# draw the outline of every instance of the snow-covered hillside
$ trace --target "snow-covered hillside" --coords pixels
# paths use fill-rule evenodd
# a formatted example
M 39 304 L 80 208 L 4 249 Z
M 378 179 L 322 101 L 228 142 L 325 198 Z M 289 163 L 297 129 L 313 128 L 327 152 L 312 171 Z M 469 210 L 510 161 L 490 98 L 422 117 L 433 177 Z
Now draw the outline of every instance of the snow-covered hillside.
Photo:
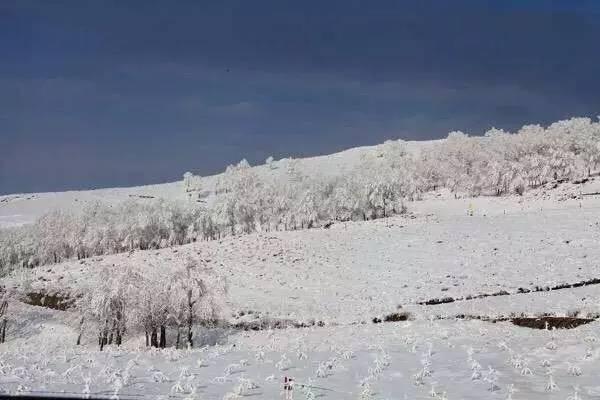
M 311 159 L 274 161 L 270 156 L 262 167 L 251 167 L 246 160 L 227 167 L 223 174 L 204 178 L 185 172 L 181 184 L 157 185 L 144 188 L 125 189 L 105 190 L 78 193 L 2 198 L 5 215 L 0 218 L 6 225 L 16 225 L 42 211 L 47 211 L 32 224 L 0 230 L 0 274 L 15 269 L 135 250 L 156 249 L 191 243 L 200 240 L 213 240 L 231 235 L 322 227 L 334 222 L 378 219 L 406 213 L 413 203 L 429 196 L 447 193 L 455 198 L 520 195 L 525 200 L 535 194 L 568 185 L 585 183 L 598 174 L 600 163 L 600 124 L 588 118 L 574 118 L 554 123 L 545 128 L 538 125 L 525 125 L 515 134 L 495 129 L 488 130 L 483 137 L 471 137 L 461 132 L 451 132 L 445 140 L 437 142 L 411 143 L 388 141 L 376 147 L 349 150 L 342 153 Z M 569 194 L 570 198 L 583 196 L 582 192 Z
M 102 268 L 167 269 L 190 257 L 204 260 L 218 274 L 226 278 L 229 287 L 223 318 L 234 324 L 267 318 L 317 324 L 307 328 L 253 332 L 197 329 L 195 338 L 208 347 L 185 350 L 150 350 L 143 345 L 143 334 L 129 332 L 122 347 L 110 346 L 100 353 L 93 328 L 86 332 L 81 346 L 75 346 L 79 329 L 79 312 L 72 310 L 60 311 L 12 302 L 6 342 L 1 357 L 0 388 L 24 394 L 32 390 L 129 396 L 139 393 L 187 398 L 279 398 L 284 376 L 295 378 L 294 398 L 356 399 L 437 398 L 443 399 L 518 398 L 535 399 L 596 398 L 600 393 L 596 378 L 600 365 L 598 322 L 563 331 L 536 331 L 501 322 L 454 319 L 463 316 L 491 318 L 542 314 L 596 316 L 600 310 L 600 284 L 544 291 L 548 288 L 598 279 L 600 227 L 600 200 L 595 195 L 569 199 L 568 193 L 595 191 L 598 185 L 594 180 L 584 185 L 568 185 L 527 197 L 456 199 L 441 194 L 415 203 L 411 214 L 373 221 L 336 223 L 329 228 L 286 232 L 257 233 L 165 249 L 141 251 L 73 261 L 13 274 L 2 282 L 24 293 L 59 293 L 73 297 L 99 285 Z M 408 313 L 410 321 L 373 324 L 372 320 L 395 312 Z M 458 301 L 437 305 L 418 305 L 424 301 L 449 297 Z M 468 297 L 503 292 L 501 296 L 468 299 Z
M 149 202 L 158 199 L 181 201 L 188 200 L 182 180 L 168 183 L 133 187 L 115 188 L 75 191 L 0 195 L 0 227 L 14 226 L 31 223 L 44 214 L 52 210 L 58 209 L 74 211 L 82 209 L 85 205 L 98 201 L 110 204 L 115 204 L 131 199 Z M 366 155 L 378 153 L 382 146 L 366 146 L 350 149 L 334 154 L 293 160 L 300 173 L 310 176 L 330 176 L 341 175 L 355 168 Z M 276 178 L 285 174 L 291 159 L 287 158 L 273 162 L 272 166 L 260 165 L 253 168 L 259 176 Z M 201 177 L 196 185 L 202 188 L 202 199 L 210 202 L 214 194 L 216 184 L 221 174 L 211 176 Z M 433 145 L 436 141 L 410 141 L 404 142 L 408 151 L 416 153 Z
M 290 398 L 283 381 L 294 378 L 293 399 L 584 399 L 599 398 L 600 344 L 600 275 L 598 271 L 600 231 L 599 124 L 586 119 L 572 119 L 543 128 L 529 125 L 516 136 L 495 130 L 481 139 L 454 132 L 444 142 L 408 143 L 395 142 L 302 160 L 286 159 L 251 168 L 243 162 L 220 175 L 200 178 L 187 174 L 182 182 L 133 188 L 5 196 L 0 199 L 0 224 L 24 226 L 6 230 L 2 260 L 5 275 L 0 279 L 0 392 L 83 395 L 134 398 L 142 394 L 185 399 Z M 25 225 L 54 208 L 68 211 L 46 215 L 32 226 Z M 529 329 L 553 326 L 572 329 Z M 85 208 L 98 200 L 103 206 Z
M 529 289 L 583 281 L 598 277 L 596 260 L 600 258 L 600 249 L 595 245 L 600 239 L 600 199 L 593 198 L 560 200 L 531 199 L 519 203 L 516 197 L 504 198 L 452 199 L 429 199 L 415 203 L 412 214 L 373 221 L 336 223 L 329 228 L 286 232 L 254 233 L 152 251 L 139 251 L 72 261 L 32 270 L 26 274 L 27 290 L 38 292 L 80 294 L 93 287 L 105 266 L 119 270 L 131 265 L 141 269 L 168 268 L 191 257 L 203 259 L 229 282 L 229 305 L 233 313 L 246 312 L 304 321 L 314 319 L 338 323 L 361 322 L 425 300 L 446 297 L 458 298 L 505 291 L 516 293 L 520 288 Z

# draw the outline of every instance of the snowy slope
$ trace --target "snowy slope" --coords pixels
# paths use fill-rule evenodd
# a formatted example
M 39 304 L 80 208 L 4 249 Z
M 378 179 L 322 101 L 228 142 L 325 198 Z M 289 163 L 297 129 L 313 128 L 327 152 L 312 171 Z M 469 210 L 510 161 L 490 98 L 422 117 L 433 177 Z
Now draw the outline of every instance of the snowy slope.
M 77 191 L 19 194 L 15 194 L 0 196 L 0 228 L 4 226 L 12 226 L 30 223 L 43 214 L 54 209 L 63 209 L 76 210 L 80 209 L 87 203 L 98 201 L 109 203 L 118 203 L 132 198 L 147 201 L 153 201 L 153 199 L 186 200 L 185 192 L 182 181 L 168 183 L 124 188 L 113 188 Z M 295 160 L 299 172 L 312 176 L 322 175 L 326 176 L 342 174 L 351 170 L 360 162 L 361 158 L 366 154 L 379 151 L 380 146 L 366 146 L 351 149 L 333 154 Z M 287 158 L 274 162 L 274 169 L 264 165 L 256 166 L 255 170 L 260 177 L 270 175 L 274 177 L 285 174 L 291 159 Z M 209 202 L 214 192 L 216 183 L 219 175 L 201 177 L 200 184 L 204 196 L 208 197 Z M 405 142 L 407 151 L 415 153 L 432 145 L 437 141 L 415 142 Z
M 84 292 L 86 285 L 93 285 L 102 267 L 167 268 L 190 257 L 203 259 L 228 281 L 230 290 L 229 302 L 233 312 L 251 311 L 304 321 L 311 319 L 340 323 L 358 322 L 395 311 L 397 307 L 443 297 L 462 297 L 550 286 L 598 278 L 597 261 L 600 257 L 600 215 L 600 200 L 592 198 L 558 201 L 544 200 L 526 202 L 527 208 L 514 198 L 428 200 L 414 203 L 414 214 L 373 221 L 338 223 L 330 228 L 284 232 L 258 233 L 152 251 L 139 251 L 70 262 L 32 270 L 28 278 L 32 291 Z M 468 206 L 476 210 L 473 216 L 466 215 Z
M 123 346 L 98 351 L 94 329 L 86 331 L 82 346 L 75 346 L 79 317 L 78 312 L 54 310 L 12 302 L 7 340 L 0 353 L 0 392 L 86 394 L 135 398 L 141 394 L 177 398 L 229 399 L 233 398 L 279 399 L 284 376 L 292 376 L 299 384 L 294 390 L 294 399 L 311 398 L 309 392 L 324 399 L 482 399 L 588 399 L 599 398 L 600 340 L 597 321 L 572 330 L 538 331 L 503 323 L 452 319 L 460 313 L 493 318 L 517 313 L 562 315 L 579 311 L 584 315 L 598 314 L 600 301 L 600 284 L 548 292 L 518 293 L 519 288 L 529 289 L 598 278 L 600 227 L 600 200 L 595 195 L 573 200 L 570 196 L 575 190 L 594 191 L 599 183 L 591 181 L 582 188 L 572 185 L 531 193 L 526 197 L 453 199 L 442 193 L 411 205 L 411 215 L 365 222 L 336 223 L 329 229 L 253 234 L 159 250 L 133 252 L 64 263 L 13 274 L 1 282 L 25 292 L 45 291 L 77 294 L 98 283 L 100 267 L 167 268 L 190 256 L 202 258 L 229 282 L 225 319 L 236 322 L 240 313 L 254 312 L 241 319 L 248 321 L 255 316 L 325 322 L 325 327 L 254 332 L 196 330 L 199 346 L 191 350 L 147 349 L 138 333 L 129 333 Z M 449 295 L 456 298 L 505 291 L 507 295 L 428 306 L 416 303 Z M 373 324 L 370 319 L 397 311 L 399 305 L 411 314 L 413 321 Z
M 99 284 L 102 268 L 169 269 L 190 257 L 203 259 L 214 271 L 227 279 L 229 288 L 222 317 L 232 323 L 267 317 L 301 322 L 322 321 L 325 325 L 254 332 L 196 327 L 196 348 L 187 350 L 146 348 L 140 332 L 127 332 L 123 346 L 98 351 L 96 330 L 86 329 L 81 346 L 75 346 L 81 316 L 76 310 L 59 311 L 11 300 L 6 344 L 0 344 L 0 392 L 114 396 L 129 400 L 144 394 L 162 398 L 241 399 L 280 399 L 284 376 L 295 378 L 294 398 L 351 399 L 600 399 L 600 341 L 598 321 L 570 330 L 548 331 L 517 327 L 508 322 L 491 322 L 454 318 L 463 315 L 493 319 L 522 313 L 531 316 L 543 314 L 597 316 L 600 311 L 600 284 L 571 288 L 560 285 L 597 281 L 600 255 L 600 196 L 578 194 L 600 192 L 600 180 L 596 179 L 582 185 L 564 184 L 552 189 L 529 190 L 524 196 L 455 199 L 446 192 L 428 193 L 424 200 L 410 203 L 409 214 L 375 221 L 336 223 L 328 229 L 257 233 L 169 248 L 111 255 L 18 271 L 0 282 L 24 294 L 45 292 L 78 295 Z M 5 222 L 23 223 L 51 207 L 74 207 L 95 199 L 117 202 L 135 195 L 176 199 L 184 196 L 181 182 L 135 188 L 29 195 L 1 203 Z M 355 149 L 336 155 L 301 161 L 303 168 L 330 173 L 351 167 L 365 149 Z M 375 324 L 371 321 L 397 311 L 410 313 L 411 321 Z M 450 297 L 456 301 L 432 306 L 418 303 Z M 276 174 L 280 171 L 261 166 L 259 174 Z M 207 177 L 202 183 L 209 190 L 216 177 Z

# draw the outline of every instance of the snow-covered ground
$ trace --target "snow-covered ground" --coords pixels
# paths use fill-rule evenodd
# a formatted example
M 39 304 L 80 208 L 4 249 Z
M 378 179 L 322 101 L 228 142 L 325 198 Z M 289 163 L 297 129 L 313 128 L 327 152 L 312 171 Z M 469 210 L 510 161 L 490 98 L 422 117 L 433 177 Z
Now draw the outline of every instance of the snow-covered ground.
M 78 210 L 91 203 L 98 201 L 109 204 L 120 203 L 129 199 L 141 199 L 147 198 L 185 199 L 185 194 L 182 182 L 175 182 L 162 184 L 127 188 L 115 188 L 80 191 L 53 192 L 25 194 L 17 194 L 0 196 L 0 227 L 20 225 L 31 223 L 44 214 L 54 209 Z
M 599 323 L 594 323 L 571 330 L 549 331 L 514 327 L 507 322 L 494 324 L 478 321 L 424 321 L 237 333 L 217 331 L 203 337 L 204 346 L 190 350 L 148 350 L 141 339 L 131 339 L 122 348 L 110 347 L 101 353 L 92 345 L 74 346 L 76 333 L 60 322 L 59 312 L 31 307 L 23 313 L 30 318 L 22 338 L 9 340 L 0 356 L 0 389 L 16 393 L 31 392 L 76 395 L 86 394 L 137 398 L 140 394 L 173 398 L 197 398 L 202 399 L 247 398 L 280 399 L 284 377 L 293 377 L 297 384 L 294 390 L 294 399 L 311 398 L 303 384 L 309 386 L 312 394 L 325 399 L 424 399 L 428 398 L 465 399 L 536 399 L 599 398 L 600 386 L 597 378 L 600 365 Z
M 233 392 L 243 393 L 241 397 L 279 399 L 284 375 L 313 386 L 312 393 L 325 399 L 365 398 L 388 399 L 431 398 L 432 389 L 439 398 L 456 399 L 507 398 L 522 399 L 575 399 L 574 386 L 580 398 L 600 398 L 600 347 L 597 322 L 556 332 L 517 327 L 508 322 L 497 323 L 452 319 L 461 314 L 490 317 L 541 313 L 594 315 L 600 311 L 600 284 L 545 292 L 519 293 L 519 289 L 553 286 L 599 278 L 600 200 L 593 195 L 574 200 L 569 193 L 596 191 L 597 181 L 582 186 L 563 186 L 546 193 L 533 192 L 526 197 L 455 199 L 443 194 L 410 204 L 410 214 L 375 221 L 336 223 L 328 229 L 259 233 L 165 249 L 106 256 L 43 267 L 6 277 L 3 283 L 23 291 L 77 294 L 96 284 L 102 267 L 165 268 L 188 257 L 202 258 L 229 282 L 225 319 L 233 322 L 266 316 L 303 322 L 324 321 L 324 327 L 252 332 L 217 330 L 196 332 L 206 346 L 188 350 L 150 350 L 143 346 L 143 338 L 133 332 L 121 348 L 111 347 L 100 353 L 93 332 L 87 332 L 82 346 L 75 346 L 79 317 L 74 311 L 59 311 L 16 303 L 9 305 L 16 322 L 10 324 L 0 358 L 0 390 L 114 394 L 115 389 L 121 397 L 137 394 L 219 399 Z M 461 298 L 502 291 L 508 295 L 426 306 L 416 303 L 442 297 Z M 375 324 L 371 320 L 399 310 L 410 312 L 411 321 Z M 300 387 L 294 388 L 294 399 L 312 398 Z M 28 209 L 14 209 L 24 216 Z M 372 391 L 372 397 L 366 397 L 366 387 Z
M 427 200 L 411 204 L 412 214 L 373 221 L 338 223 L 329 228 L 286 232 L 257 233 L 159 250 L 110 255 L 34 269 L 21 278 L 30 290 L 77 294 L 96 282 L 102 267 L 123 268 L 130 265 L 139 268 L 163 268 L 191 257 L 202 258 L 228 281 L 229 289 L 229 304 L 233 312 L 252 311 L 277 317 L 306 321 L 312 319 L 340 323 L 359 322 L 418 302 L 441 297 L 462 297 L 506 291 L 515 294 L 518 290 L 580 282 L 598 277 L 597 261 L 600 257 L 600 248 L 596 245 L 600 239 L 600 201 L 592 198 L 557 201 L 533 201 L 521 206 L 512 198 L 480 198 L 476 199 Z M 466 214 L 469 207 L 475 211 L 473 216 Z

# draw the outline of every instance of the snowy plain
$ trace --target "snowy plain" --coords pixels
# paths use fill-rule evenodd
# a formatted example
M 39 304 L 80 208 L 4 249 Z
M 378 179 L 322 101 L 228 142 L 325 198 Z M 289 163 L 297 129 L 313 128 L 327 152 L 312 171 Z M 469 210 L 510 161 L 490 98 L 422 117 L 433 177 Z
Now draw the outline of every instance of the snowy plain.
M 231 323 L 266 318 L 323 323 L 308 327 L 255 331 L 197 328 L 198 347 L 186 350 L 145 348 L 143 334 L 130 333 L 121 347 L 110 346 L 100 353 L 93 330 L 85 333 L 82 345 L 76 346 L 79 316 L 76 311 L 62 311 L 15 302 L 11 303 L 7 342 L 0 346 L 0 392 L 21 393 L 41 392 L 139 399 L 140 394 L 165 398 L 232 399 L 236 398 L 281 399 L 284 376 L 295 378 L 294 399 L 587 399 L 600 398 L 600 321 L 567 330 L 534 330 L 509 323 L 454 318 L 460 314 L 492 318 L 539 314 L 595 316 L 600 312 L 600 285 L 525 293 L 521 291 L 599 279 L 600 198 L 580 194 L 599 192 L 600 182 L 596 179 L 581 185 L 564 184 L 554 189 L 531 191 L 522 196 L 456 199 L 444 192 L 428 194 L 424 200 L 409 203 L 409 214 L 372 221 L 335 223 L 330 228 L 251 234 L 169 248 L 95 257 L 18 272 L 1 280 L 3 284 L 22 292 L 60 293 L 75 297 L 98 282 L 102 268 L 166 268 L 189 257 L 200 258 L 226 279 L 229 287 L 223 318 Z M 27 223 L 52 207 L 68 207 L 97 198 L 116 202 L 133 195 L 175 198 L 184 194 L 180 182 L 144 187 L 1 197 L 0 220 L 5 225 Z M 450 297 L 457 299 L 501 292 L 505 294 L 435 305 L 419 305 L 429 300 Z M 375 324 L 373 320 L 396 312 L 407 312 L 410 320 Z M 356 148 L 339 163 L 347 163 Z M 210 192 L 210 176 L 203 185 Z

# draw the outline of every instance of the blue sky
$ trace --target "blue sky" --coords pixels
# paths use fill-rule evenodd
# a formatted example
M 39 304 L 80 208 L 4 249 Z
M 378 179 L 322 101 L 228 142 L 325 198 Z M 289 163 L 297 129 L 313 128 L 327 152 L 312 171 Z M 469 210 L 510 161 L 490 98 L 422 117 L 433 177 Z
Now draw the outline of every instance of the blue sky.
M 572 116 L 600 115 L 600 51 L 600 1 L 398 1 L 246 1 L 115 1 L 5 0 L 0 3 L 0 175 L 0 193 L 44 191 L 144 184 L 175 180 L 188 170 L 204 175 L 214 173 L 244 157 L 252 163 L 262 163 L 267 156 L 282 157 L 324 154 L 353 146 L 375 144 L 391 138 L 426 139 L 443 137 L 453 129 L 478 134 L 493 126 L 512 130 L 527 122 L 547 123 Z

